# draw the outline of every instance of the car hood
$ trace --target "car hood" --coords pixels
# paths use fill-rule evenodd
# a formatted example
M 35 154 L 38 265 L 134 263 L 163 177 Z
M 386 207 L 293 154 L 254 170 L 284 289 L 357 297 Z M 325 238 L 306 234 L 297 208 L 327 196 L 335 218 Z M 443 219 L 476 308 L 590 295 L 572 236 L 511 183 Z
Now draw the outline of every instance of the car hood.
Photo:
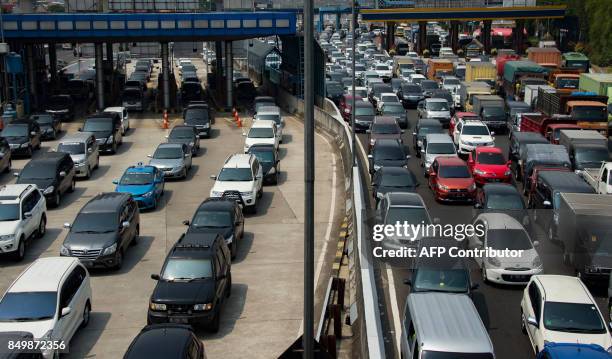
M 86 131 L 93 133 L 96 139 L 96 140 L 105 139 L 111 136 L 114 133 L 111 131 Z
M 117 192 L 128 193 L 134 196 L 139 196 L 149 192 L 155 188 L 150 184 L 146 184 L 148 185 L 119 185 L 115 188 Z
M 493 173 L 495 174 L 502 175 L 511 168 L 504 164 L 502 165 L 492 165 L 476 164 L 474 168 L 475 169 L 489 173 Z
M 29 178 L 27 179 L 19 177 L 16 182 L 18 184 L 35 184 L 42 191 L 43 191 L 48 187 L 52 185 L 54 185 L 55 180 L 53 179 L 31 179 Z
M 493 138 L 490 136 L 481 136 L 465 135 L 461 135 L 461 140 L 464 142 L 481 143 L 485 143 L 494 142 Z
M 184 163 L 182 159 L 156 159 L 154 158 L 149 161 L 149 165 L 157 167 L 167 168 L 180 166 Z
M 6 235 L 15 234 L 21 222 L 21 221 L 17 220 L 15 221 L 2 221 L 0 227 L 0 236 L 2 235 Z
M 84 162 L 86 158 L 85 154 L 71 154 L 70 156 L 75 164 L 76 163 Z
M 498 257 L 503 267 L 508 268 L 533 268 L 532 264 L 534 260 L 538 255 L 535 249 L 531 248 L 523 251 L 521 256 L 512 258 L 513 257 Z
M 595 334 L 590 334 L 576 333 L 555 331 L 547 330 L 546 334 L 546 340 L 550 342 L 557 343 L 566 343 L 589 344 L 596 344 L 604 348 L 608 348 L 612 345 L 612 341 L 611 337 L 609 333 Z
M 426 111 L 429 117 L 449 117 L 450 119 L 450 111 L 436 111 L 428 110 Z
M 374 118 L 374 115 L 355 115 L 355 120 L 357 121 L 372 122 Z
M 249 192 L 253 190 L 253 181 L 216 181 L 212 189 L 212 191 L 222 192 L 226 191 L 231 190 L 242 192 Z
M 30 140 L 29 139 L 28 137 L 18 136 L 7 136 L 9 137 L 5 137 L 5 138 L 9 144 L 21 144 L 26 143 Z
M 110 246 L 116 242 L 116 232 L 102 233 L 81 233 L 69 232 L 65 239 L 63 243 L 64 245 L 72 250 L 77 249 L 88 249 L 86 250 L 102 249 Z
M 0 332 L 12 332 L 16 331 L 27 332 L 31 333 L 35 339 L 43 338 L 41 337 L 53 328 L 53 319 L 48 320 L 37 321 L 23 322 L 0 322 Z
M 471 178 L 444 178 L 438 177 L 438 180 L 437 180 L 439 184 L 444 185 L 450 188 L 451 189 L 464 189 L 470 187 L 474 182 L 475 181 Z
M 380 159 L 374 161 L 374 165 L 377 165 L 383 167 L 401 167 L 407 164 L 408 163 L 407 159 L 381 160 Z
M 215 289 L 214 281 L 211 279 L 205 279 L 192 282 L 176 282 L 158 281 L 152 295 L 152 300 L 158 303 L 175 304 L 187 304 L 191 305 L 196 304 L 212 303 L 214 299 Z
M 229 237 L 232 233 L 233 231 L 231 227 L 220 227 L 200 228 L 196 228 L 190 227 L 186 234 L 185 238 L 189 237 L 196 238 L 201 234 L 210 233 L 217 233 L 221 235 L 225 238 Z
M 264 175 L 268 174 L 273 167 L 274 167 L 274 163 L 270 162 L 260 162 Z

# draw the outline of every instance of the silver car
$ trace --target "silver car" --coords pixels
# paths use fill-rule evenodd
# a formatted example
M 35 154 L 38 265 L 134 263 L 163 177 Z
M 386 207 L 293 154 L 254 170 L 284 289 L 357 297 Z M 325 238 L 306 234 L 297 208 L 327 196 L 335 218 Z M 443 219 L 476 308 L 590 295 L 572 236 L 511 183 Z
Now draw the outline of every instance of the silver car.
M 99 147 L 94 135 L 90 132 L 80 132 L 63 137 L 57 147 L 57 152 L 64 152 L 70 154 L 75 166 L 75 173 L 76 177 L 89 178 L 93 170 L 99 168 Z
M 161 171 L 163 172 L 166 178 L 179 178 L 183 179 L 187 177 L 187 173 L 191 169 L 192 163 L 192 154 L 190 149 L 185 143 L 161 143 L 157 148 L 153 155 L 147 156 L 150 158 L 149 165 L 157 167 Z
M 417 110 L 419 118 L 424 118 L 437 119 L 442 123 L 444 127 L 448 127 L 450 122 L 451 116 L 449 105 L 447 99 L 437 98 L 428 98 L 418 103 Z

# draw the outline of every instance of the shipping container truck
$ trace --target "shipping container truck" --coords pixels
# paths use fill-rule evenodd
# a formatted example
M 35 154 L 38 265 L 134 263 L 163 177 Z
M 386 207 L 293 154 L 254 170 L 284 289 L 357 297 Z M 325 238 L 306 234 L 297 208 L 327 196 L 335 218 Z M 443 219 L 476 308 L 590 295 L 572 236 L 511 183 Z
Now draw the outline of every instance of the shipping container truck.
M 554 91 L 547 90 L 539 88 L 536 109 L 546 115 L 552 117 L 558 117 L 569 116 L 570 119 L 575 120 L 577 125 L 585 129 L 591 129 L 599 131 L 606 136 L 608 132 L 607 111 L 606 104 L 608 100 L 608 96 L 600 96 L 590 92 L 574 92 L 570 94 Z
M 584 73 L 580 74 L 579 85 L 579 89 L 582 91 L 594 92 L 595 94 L 608 97 L 608 103 L 612 103 L 612 74 L 596 73 Z
M 502 77 L 504 73 L 505 64 L 510 61 L 516 61 L 520 60 L 521 56 L 514 54 L 505 54 L 501 55 L 501 54 L 496 57 L 496 61 L 497 73 L 498 77 Z
M 562 67 L 567 68 L 573 68 L 577 69 L 582 72 L 588 73 L 590 66 L 590 62 L 589 58 L 585 55 L 581 53 L 577 52 L 570 52 L 562 54 Z
M 438 80 L 441 76 L 445 75 L 449 75 L 453 73 L 454 69 L 453 63 L 448 59 L 430 59 L 428 62 L 428 68 L 427 75 L 428 79 L 434 80 Z
M 474 95 L 472 102 L 473 103 L 472 112 L 473 112 L 480 116 L 481 120 L 491 129 L 495 129 L 499 132 L 507 129 L 507 124 L 505 108 L 505 101 L 500 96 L 494 95 Z
M 524 95 L 523 102 L 527 103 L 529 105 L 533 108 L 535 108 L 538 94 L 538 89 L 543 88 L 550 91 L 556 90 L 552 87 L 548 85 L 544 85 L 540 84 L 541 85 L 526 85 L 524 88 Z
M 564 93 L 570 93 L 578 90 L 579 86 L 579 82 L 580 74 L 576 73 L 571 73 L 563 71 L 553 73 L 549 77 L 549 82 L 552 87 L 556 88 L 559 92 Z
M 553 69 L 561 67 L 561 52 L 556 48 L 552 47 L 543 48 L 535 47 L 531 47 L 527 49 L 528 59 L 545 67 Z
M 413 69 L 414 69 L 414 60 L 412 57 L 404 56 L 394 56 L 393 59 L 393 73 L 396 77 L 400 77 L 401 73 L 401 72 L 404 68 Z
M 608 139 L 599 132 L 591 130 L 575 130 L 565 129 L 560 131 L 559 144 L 564 146 L 567 150 L 572 164 L 572 169 L 576 171 L 582 171 L 588 168 L 594 168 L 599 169 L 601 163 L 609 160 L 608 143 Z
M 509 61 L 504 65 L 503 88 L 507 97 L 512 96 L 516 98 L 522 98 L 524 90 L 520 85 L 523 78 L 535 78 L 546 79 L 548 70 L 540 65 L 532 61 Z
M 603 162 L 599 168 L 587 168 L 580 173 L 584 180 L 594 189 L 596 193 L 601 194 L 612 194 L 612 180 L 611 176 L 612 172 L 612 162 Z
M 497 78 L 497 73 L 495 65 L 489 62 L 467 62 L 466 65 L 465 81 L 469 82 L 486 80 L 493 81 Z
M 558 217 L 554 219 L 557 229 L 558 239 L 562 243 L 564 263 L 574 269 L 578 276 L 584 280 L 598 280 L 608 282 L 612 265 L 612 196 L 597 194 L 573 193 L 558 193 L 559 207 Z

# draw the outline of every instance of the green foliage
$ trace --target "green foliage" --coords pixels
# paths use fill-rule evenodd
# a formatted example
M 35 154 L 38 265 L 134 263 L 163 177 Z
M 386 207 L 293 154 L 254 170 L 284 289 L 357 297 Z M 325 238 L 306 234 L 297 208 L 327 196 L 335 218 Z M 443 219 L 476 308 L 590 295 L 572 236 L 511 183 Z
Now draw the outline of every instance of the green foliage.
M 47 10 L 48 12 L 57 13 L 61 12 L 65 12 L 65 10 L 64 5 L 58 3 L 55 3 L 48 5 Z

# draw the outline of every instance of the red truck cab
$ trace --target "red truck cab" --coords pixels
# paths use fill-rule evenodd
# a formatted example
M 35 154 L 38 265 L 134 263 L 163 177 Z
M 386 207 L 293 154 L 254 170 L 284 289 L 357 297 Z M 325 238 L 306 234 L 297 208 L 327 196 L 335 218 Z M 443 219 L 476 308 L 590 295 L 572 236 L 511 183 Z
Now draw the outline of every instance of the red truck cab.
M 559 144 L 560 132 L 562 130 L 568 129 L 573 130 L 579 130 L 582 128 L 576 124 L 566 123 L 551 123 L 546 126 L 544 133 L 544 137 L 548 140 L 553 144 Z

